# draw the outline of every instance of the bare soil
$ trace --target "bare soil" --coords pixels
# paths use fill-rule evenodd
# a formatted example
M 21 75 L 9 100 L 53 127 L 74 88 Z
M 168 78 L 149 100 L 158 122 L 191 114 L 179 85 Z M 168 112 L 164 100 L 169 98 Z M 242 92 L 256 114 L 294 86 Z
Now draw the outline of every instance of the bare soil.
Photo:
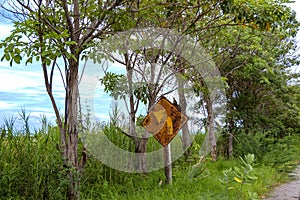
M 270 194 L 268 198 L 265 198 L 265 200 L 300 200 L 300 164 L 296 169 L 291 175 L 293 177 L 293 181 L 286 183 L 274 188 L 274 189 Z

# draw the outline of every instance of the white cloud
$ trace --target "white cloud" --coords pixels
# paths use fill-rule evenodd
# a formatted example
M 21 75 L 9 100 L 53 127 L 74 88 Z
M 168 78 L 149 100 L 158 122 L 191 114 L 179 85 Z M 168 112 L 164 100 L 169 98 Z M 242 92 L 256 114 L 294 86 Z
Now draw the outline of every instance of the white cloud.
M 0 62 L 0 78 L 1 82 L 0 87 L 0 92 L 14 93 L 16 96 L 21 95 L 30 95 L 32 105 L 29 107 L 25 106 L 32 116 L 39 116 L 44 112 L 47 117 L 53 118 L 54 114 L 46 92 L 42 70 L 38 63 L 36 63 L 31 66 L 26 67 L 22 64 L 17 66 L 9 67 L 9 61 Z M 99 83 L 99 77 L 104 74 L 100 64 L 95 64 L 90 61 L 87 64 L 87 71 L 84 75 L 83 80 L 80 86 L 80 90 L 87 99 L 95 99 L 97 106 L 104 106 L 108 105 L 111 100 L 106 93 L 103 92 L 103 87 Z M 65 96 L 65 93 L 60 75 L 57 69 L 55 72 L 53 83 L 53 91 L 56 98 L 57 98 L 61 108 L 63 108 L 63 100 Z M 6 110 L 20 108 L 25 102 L 13 102 L 0 99 L 0 109 L 4 109 Z M 10 35 L 14 25 L 0 23 L 0 40 L 4 39 Z M 109 63 L 109 71 L 120 73 L 125 73 L 125 66 L 116 62 L 114 63 Z M 106 120 L 110 117 L 106 114 L 110 108 L 108 106 L 106 111 L 101 107 L 101 112 L 99 108 L 94 108 L 96 117 Z M 297 0 L 291 5 L 292 9 L 296 11 L 298 20 L 300 20 L 300 0 Z M 0 50 L 0 59 L 2 56 L 2 50 Z M 124 105 L 121 105 L 122 109 L 126 109 Z
M 105 121 L 110 119 L 110 116 L 102 113 L 95 113 L 95 115 L 94 116 L 99 119 L 101 120 L 99 121 Z
M 298 0 L 296 0 L 292 5 L 291 3 L 291 8 L 295 11 L 296 11 L 298 21 L 299 19 L 300 21 L 300 1 Z
M 11 35 L 11 31 L 13 30 L 13 25 L 11 24 L 4 24 L 0 23 L 0 29 L 1 31 L 0 36 L 0 40 L 4 39 L 10 35 Z
M 28 71 L 28 67 L 24 67 L 20 66 L 16 67 L 9 68 L 11 67 L 1 67 L 0 65 L 0 79 L 3 84 L 0 84 L 0 91 L 5 92 L 31 93 L 33 94 L 35 93 L 40 94 L 41 90 L 45 91 L 44 79 L 41 70 L 36 68 L 37 67 L 32 67 L 34 71 Z M 63 91 L 62 82 L 59 76 L 60 75 L 56 73 L 54 77 L 53 85 L 54 89 L 54 91 L 58 91 L 62 92 Z M 27 88 L 32 88 L 30 89 L 25 89 Z
M 12 108 L 16 106 L 15 104 L 2 101 L 0 101 L 0 109 L 5 109 Z
M 29 113 L 31 117 L 38 117 L 38 118 L 42 117 L 42 116 L 41 112 L 31 112 Z M 55 114 L 53 113 L 45 113 L 45 116 L 48 118 L 55 118 Z

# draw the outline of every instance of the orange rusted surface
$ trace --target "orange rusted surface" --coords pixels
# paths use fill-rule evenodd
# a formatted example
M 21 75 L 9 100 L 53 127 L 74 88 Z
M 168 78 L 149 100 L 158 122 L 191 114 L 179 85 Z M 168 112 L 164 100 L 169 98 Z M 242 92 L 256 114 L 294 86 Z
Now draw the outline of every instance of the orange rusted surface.
M 157 141 L 164 146 L 168 145 L 177 134 L 182 127 L 187 121 L 188 117 L 183 114 L 178 110 L 177 106 L 173 104 L 166 98 L 162 96 L 157 102 L 150 110 L 147 115 L 144 119 L 142 123 L 143 127 L 151 133 L 152 133 Z

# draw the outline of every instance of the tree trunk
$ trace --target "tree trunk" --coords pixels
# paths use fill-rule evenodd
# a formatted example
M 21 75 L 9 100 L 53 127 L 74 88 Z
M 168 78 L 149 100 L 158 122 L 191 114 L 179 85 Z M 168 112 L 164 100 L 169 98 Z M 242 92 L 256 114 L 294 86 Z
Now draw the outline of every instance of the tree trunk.
M 67 153 L 67 163 L 70 168 L 68 172 L 69 178 L 69 189 L 68 193 L 69 195 L 69 199 L 79 199 L 79 185 L 80 183 L 79 178 L 79 174 L 80 168 L 78 164 L 78 106 L 78 94 L 79 96 L 78 89 L 78 62 L 71 60 L 67 75 L 66 84 L 67 84 L 66 107 L 66 120 L 67 124 L 68 139 L 65 150 Z
M 234 131 L 234 121 L 232 113 L 232 107 L 230 99 L 232 96 L 231 92 L 229 91 L 227 94 L 227 95 L 229 99 L 227 101 L 227 113 L 228 131 L 229 136 L 228 137 L 228 156 L 229 158 L 233 157 L 233 147 Z
M 206 102 L 207 116 L 207 123 L 209 139 L 211 152 L 211 156 L 213 161 L 216 161 L 217 159 L 217 148 L 215 135 L 214 128 L 214 124 L 213 107 L 213 103 L 211 99 L 209 98 L 208 97 Z
M 145 155 L 146 149 L 146 144 L 148 140 L 147 138 L 138 138 L 138 136 L 136 132 L 136 119 L 135 121 L 137 106 L 135 109 L 135 105 L 133 91 L 133 68 L 131 65 L 131 59 L 130 61 L 129 56 L 126 52 L 124 55 L 126 65 L 127 75 L 128 84 L 129 96 L 129 103 L 130 111 L 129 109 L 130 121 L 130 135 L 134 141 L 135 147 L 135 151 L 137 158 L 136 169 L 140 172 L 146 174 L 146 159 Z
M 147 174 L 146 157 L 146 146 L 148 139 L 149 138 L 141 138 L 138 141 L 137 145 L 136 143 L 136 152 L 134 153 L 137 153 L 137 161 L 138 159 L 137 167 L 138 171 L 143 173 L 146 174 Z
M 178 58 L 176 62 L 177 62 L 177 69 L 176 67 L 173 71 L 174 74 L 178 74 L 179 76 L 176 75 L 176 76 L 178 87 L 179 103 L 179 108 L 182 114 L 186 115 L 187 104 L 185 96 L 185 90 L 184 85 L 185 81 L 183 80 L 181 76 L 183 76 L 185 72 L 185 68 L 184 63 L 181 58 Z M 189 148 L 191 145 L 191 141 L 189 133 L 188 125 L 186 123 L 182 128 L 182 146 L 184 153 L 185 151 L 185 156 L 187 156 L 188 157 L 191 153 L 189 149 Z
M 183 151 L 184 151 L 186 156 L 189 156 L 191 153 L 189 149 L 189 148 L 191 145 L 191 141 L 189 133 L 189 131 L 187 123 L 182 127 L 182 143 Z M 179 88 L 178 90 L 179 96 L 179 100 L 180 110 L 185 116 L 186 114 L 186 110 L 187 106 L 186 99 L 184 93 L 184 86 L 182 82 L 183 81 L 178 80 L 178 84 Z
M 228 156 L 230 159 L 233 155 L 233 135 L 230 131 L 229 133 L 228 144 Z

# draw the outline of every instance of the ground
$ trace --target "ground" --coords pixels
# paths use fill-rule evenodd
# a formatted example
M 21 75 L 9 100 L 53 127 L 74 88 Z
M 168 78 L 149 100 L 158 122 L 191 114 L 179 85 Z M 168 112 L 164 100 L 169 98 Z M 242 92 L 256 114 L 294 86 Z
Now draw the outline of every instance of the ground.
M 266 198 L 266 200 L 300 200 L 300 164 L 296 169 L 291 175 L 293 176 L 294 180 L 285 184 L 283 184 L 275 188 L 274 189 L 272 193 L 271 192 L 270 197 Z

